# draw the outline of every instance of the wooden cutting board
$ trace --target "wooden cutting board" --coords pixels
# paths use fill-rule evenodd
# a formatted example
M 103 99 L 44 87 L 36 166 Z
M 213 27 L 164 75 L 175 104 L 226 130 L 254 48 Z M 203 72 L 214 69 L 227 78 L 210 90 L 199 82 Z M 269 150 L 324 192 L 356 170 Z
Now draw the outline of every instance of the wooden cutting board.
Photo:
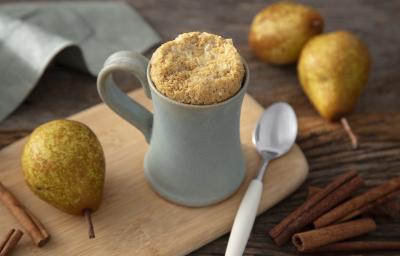
M 43 223 L 52 235 L 51 241 L 42 248 L 35 248 L 27 235 L 23 237 L 13 255 L 138 255 L 184 255 L 229 232 L 238 206 L 248 183 L 259 167 L 259 158 L 251 142 L 251 133 L 264 108 L 246 94 L 242 111 L 241 128 L 242 141 L 247 163 L 247 178 L 237 193 L 223 202 L 213 206 L 198 208 L 191 208 L 175 205 L 157 196 L 146 181 L 143 172 L 143 157 L 148 147 L 142 135 L 136 129 L 120 118 L 103 104 L 98 105 L 75 115 L 69 118 L 83 122 L 92 128 L 99 138 L 104 148 L 107 165 L 107 171 L 103 205 L 93 216 L 97 239 L 91 240 L 87 239 L 87 228 L 84 218 L 66 214 L 43 202 L 32 194 L 24 183 L 20 168 L 19 159 L 25 138 L 0 151 L 0 181 L 14 193 Z M 259 214 L 272 207 L 299 187 L 305 179 L 308 173 L 307 161 L 298 146 L 294 146 L 290 152 L 280 159 L 271 162 L 266 176 L 262 202 L 259 208 Z M 0 204 L 0 239 L 10 228 L 21 228 L 4 207 Z M 151 109 L 151 101 L 145 97 L 143 90 L 136 90 L 129 95 Z

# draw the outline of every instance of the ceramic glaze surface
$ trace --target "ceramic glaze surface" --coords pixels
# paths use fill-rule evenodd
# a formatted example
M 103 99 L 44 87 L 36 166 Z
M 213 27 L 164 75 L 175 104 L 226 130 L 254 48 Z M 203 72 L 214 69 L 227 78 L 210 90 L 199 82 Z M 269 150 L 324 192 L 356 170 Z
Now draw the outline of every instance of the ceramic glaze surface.
M 118 114 L 138 128 L 150 143 L 150 148 L 146 155 L 144 163 L 145 175 L 155 191 L 164 197 L 173 202 L 189 206 L 204 206 L 218 202 L 226 198 L 236 191 L 244 179 L 245 173 L 245 163 L 240 141 L 240 115 L 242 102 L 248 85 L 249 73 L 247 65 L 245 63 L 246 75 L 242 87 L 236 95 L 221 103 L 210 105 L 193 105 L 180 103 L 172 100 L 163 95 L 154 87 L 149 76 L 149 67 L 148 62 L 143 56 L 129 52 L 119 52 L 110 56 L 106 61 L 103 70 L 99 73 L 98 84 L 99 93 L 105 103 Z M 130 72 L 138 77 L 146 91 L 150 93 L 154 108 L 154 115 L 129 98 L 119 90 L 110 77 L 111 73 L 118 70 Z

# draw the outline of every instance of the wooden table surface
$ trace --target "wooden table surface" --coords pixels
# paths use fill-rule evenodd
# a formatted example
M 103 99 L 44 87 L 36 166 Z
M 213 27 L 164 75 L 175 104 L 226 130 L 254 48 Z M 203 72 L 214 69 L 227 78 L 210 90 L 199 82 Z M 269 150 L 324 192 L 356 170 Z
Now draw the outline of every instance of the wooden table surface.
M 261 63 L 252 54 L 247 43 L 247 33 L 253 16 L 271 1 L 235 1 L 231 0 L 195 1 L 178 0 L 168 1 L 146 0 L 130 0 L 130 4 L 137 9 L 164 39 L 170 39 L 183 32 L 192 31 L 206 31 L 232 38 L 244 58 L 248 61 L 251 71 L 251 83 L 248 92 L 265 107 L 276 101 L 286 101 L 294 107 L 299 119 L 299 135 L 297 141 L 305 153 L 310 165 L 310 175 L 307 181 L 297 192 L 274 208 L 257 218 L 245 255 L 297 255 L 292 246 L 288 245 L 282 248 L 276 247 L 266 234 L 268 230 L 285 216 L 305 199 L 307 186 L 313 184 L 323 186 L 339 172 L 354 168 L 358 170 L 370 185 L 377 184 L 391 177 L 400 175 L 400 22 L 400 1 L 375 1 L 371 0 L 359 1 L 332 0 L 326 1 L 300 1 L 310 4 L 319 10 L 325 18 L 326 31 L 345 29 L 355 32 L 369 47 L 373 61 L 372 71 L 368 85 L 355 110 L 348 118 L 354 130 L 359 135 L 360 145 L 359 150 L 352 150 L 343 129 L 336 123 L 328 123 L 319 117 L 301 90 L 297 79 L 295 66 L 275 67 Z M 100 102 L 96 89 L 95 78 L 66 68 L 54 65 L 45 74 L 29 97 L 9 118 L 0 123 L 0 147 L 4 147 L 21 137 L 26 135 L 39 124 L 57 118 L 63 118 Z M 365 238 L 369 239 L 381 239 L 400 240 L 400 223 L 382 218 L 378 220 L 378 230 Z M 225 236 L 192 253 L 191 255 L 223 255 L 229 236 Z M 125 92 L 139 87 L 137 82 L 124 79 L 121 86 Z M 368 255 L 399 255 L 400 252 L 372 252 Z M 151 55 L 152 49 L 146 55 Z M 367 255 L 362 253 L 356 255 Z

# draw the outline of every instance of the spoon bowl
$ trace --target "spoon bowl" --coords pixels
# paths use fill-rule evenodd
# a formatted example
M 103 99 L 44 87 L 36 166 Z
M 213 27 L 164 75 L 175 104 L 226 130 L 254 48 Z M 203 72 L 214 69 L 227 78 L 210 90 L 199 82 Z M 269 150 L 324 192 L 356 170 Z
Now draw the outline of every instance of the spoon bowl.
M 296 115 L 293 109 L 289 104 L 283 102 L 279 102 L 270 106 L 268 109 L 264 111 L 253 132 L 252 141 L 259 153 L 268 152 L 276 156 L 273 158 L 283 155 L 288 152 L 294 143 L 295 139 L 296 139 L 298 126 L 297 127 Z

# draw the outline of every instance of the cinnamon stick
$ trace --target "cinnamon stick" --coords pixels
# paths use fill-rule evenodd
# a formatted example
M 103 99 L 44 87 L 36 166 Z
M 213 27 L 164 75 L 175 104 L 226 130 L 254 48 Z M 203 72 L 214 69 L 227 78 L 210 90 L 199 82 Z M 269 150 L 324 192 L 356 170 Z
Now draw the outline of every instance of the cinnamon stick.
M 39 230 L 43 237 L 47 238 L 46 243 L 47 243 L 50 238 L 50 235 L 43 225 L 29 210 L 25 209 L 26 210 L 28 215 L 30 216 L 32 220 L 35 224 Z M 45 244 L 39 246 L 39 247 L 44 245 Z
M 294 233 L 298 232 L 303 228 L 314 221 L 317 218 L 346 199 L 356 190 L 363 185 L 363 179 L 358 175 L 356 171 L 349 171 L 339 176 L 330 183 L 322 190 L 308 200 L 273 228 L 269 233 L 269 234 L 276 244 L 280 246 L 287 242 Z
M 269 231 L 270 236 L 275 237 L 282 233 L 286 227 L 303 213 L 310 209 L 327 195 L 347 181 L 353 178 L 358 174 L 354 170 L 345 173 L 341 175 L 331 182 L 325 189 L 325 191 L 321 191 L 316 197 L 311 198 L 304 203 L 289 215 L 273 228 Z
M 302 252 L 310 250 L 339 241 L 358 236 L 372 231 L 376 229 L 376 225 L 374 221 L 370 218 L 362 219 L 351 221 L 322 228 L 295 234 L 292 239 L 293 244 L 294 244 L 298 251 Z
M 21 230 L 17 229 L 18 230 L 13 229 L 9 231 L 6 236 L 2 243 L 0 245 L 0 256 L 5 256 L 12 251 L 19 241 L 23 235 L 23 233 Z
M 309 186 L 308 189 L 307 200 L 309 199 L 316 194 L 322 190 L 324 189 L 314 186 Z
M 389 214 L 385 212 L 384 207 L 383 205 L 379 206 L 378 206 L 369 210 L 368 209 L 368 214 L 374 215 L 377 216 L 385 216 L 389 215 L 390 216 Z
M 338 223 L 346 221 L 351 219 L 366 212 L 383 204 L 397 197 L 400 193 L 400 191 L 396 191 L 382 197 L 371 203 L 365 205 L 355 210 L 348 214 L 344 217 L 337 221 L 336 222 Z
M 381 206 L 381 207 L 384 212 L 385 213 L 394 219 L 399 219 L 400 217 L 400 204 L 397 200 L 393 199 L 395 200 L 390 200 Z
M 307 252 L 324 252 L 353 251 L 365 251 L 388 250 L 400 250 L 400 242 L 398 241 L 354 241 L 350 242 L 343 242 L 335 243 L 320 247 L 313 249 L 305 251 Z
M 384 216 L 388 216 L 394 219 L 399 219 L 400 217 L 400 203 L 396 200 L 398 199 L 393 199 L 384 203 L 373 208 L 368 210 L 367 212 L 373 215 L 381 216 L 386 215 Z
M 11 236 L 12 236 L 15 231 L 15 229 L 11 229 L 7 234 L 0 244 L 0 252 L 2 252 L 5 246 L 9 240 Z
M 10 212 L 24 228 L 31 238 L 34 244 L 40 247 L 46 244 L 50 237 L 46 230 L 44 233 L 41 229 L 45 230 L 44 227 L 38 220 L 36 217 L 34 217 L 35 221 L 34 221 L 31 216 L 22 204 L 5 188 L 0 181 L 0 199 Z M 39 223 L 39 225 L 35 223 Z
M 366 213 L 367 212 L 374 215 L 386 215 L 394 219 L 399 219 L 400 217 L 400 203 L 395 199 L 396 195 L 400 194 L 399 192 L 395 192 L 389 196 L 385 197 L 388 201 L 384 200 L 379 202 L 368 209 L 367 207 Z M 307 199 L 314 195 L 318 192 L 322 190 L 321 188 L 314 186 L 309 186 L 308 188 L 308 192 Z
M 342 204 L 338 206 L 332 210 L 324 214 L 314 221 L 314 226 L 317 228 L 326 226 L 340 220 L 341 219 L 355 211 L 361 208 L 366 207 L 366 205 L 373 204 L 377 201 L 391 193 L 400 189 L 400 177 L 398 177 L 390 180 L 379 186 L 373 188 L 358 196 L 353 198 Z

